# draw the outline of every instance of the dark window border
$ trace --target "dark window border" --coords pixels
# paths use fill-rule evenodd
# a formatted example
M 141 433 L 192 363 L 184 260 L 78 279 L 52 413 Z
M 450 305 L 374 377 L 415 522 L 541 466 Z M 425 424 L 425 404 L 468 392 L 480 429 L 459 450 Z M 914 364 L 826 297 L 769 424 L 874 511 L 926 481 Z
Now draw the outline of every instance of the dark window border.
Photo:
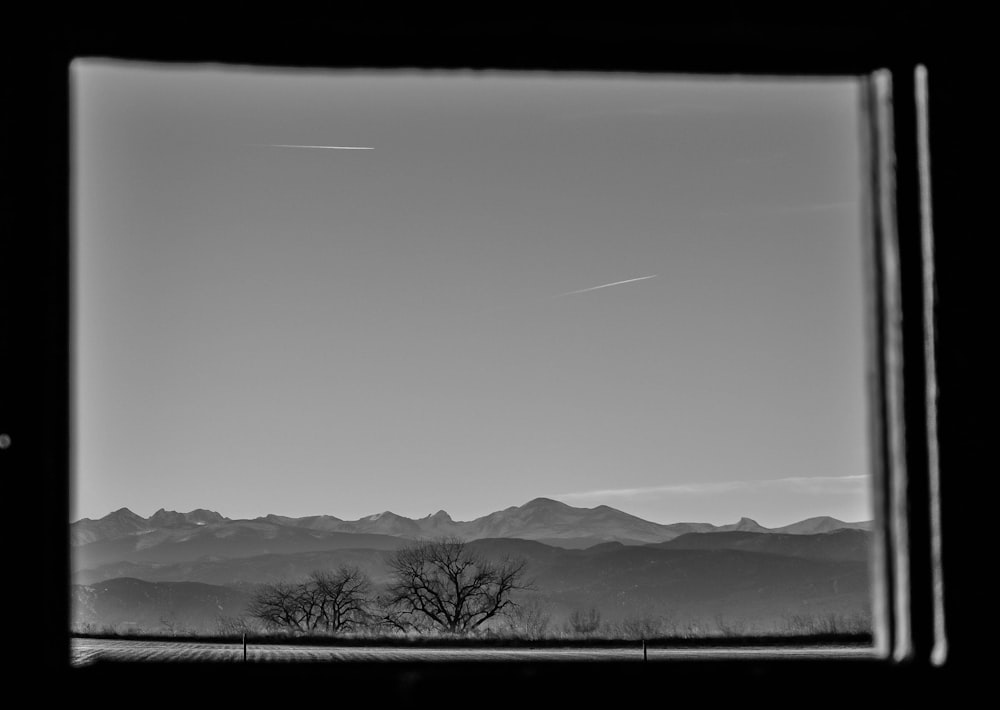
M 707 697 L 738 693 L 739 681 L 788 684 L 780 687 L 822 688 L 823 697 L 853 697 L 850 678 L 888 688 L 900 682 L 925 689 L 942 677 L 935 660 L 947 669 L 972 658 L 972 637 L 955 602 L 969 574 L 950 562 L 949 537 L 939 531 L 964 522 L 956 482 L 937 476 L 937 458 L 948 473 L 969 460 L 962 450 L 965 414 L 959 396 L 964 359 L 951 345 L 962 335 L 957 236 L 963 223 L 956 131 L 961 124 L 956 105 L 963 60 L 947 43 L 952 18 L 918 3 L 902 15 L 882 6 L 832 17 L 829 7 L 787 15 L 746 10 L 734 3 L 700 14 L 679 12 L 667 17 L 587 21 L 571 17 L 391 23 L 385 17 L 356 19 L 337 11 L 312 19 L 303 16 L 252 25 L 213 18 L 162 15 L 154 24 L 59 20 L 10 30 L 25 41 L 7 45 L 11 127 L 5 152 L 17 168 L 5 170 L 3 198 L 18 230 L 0 276 L 4 304 L 12 304 L 14 326 L 1 351 L 8 377 L 28 386 L 0 403 L 0 428 L 12 436 L 12 446 L 0 454 L 19 479 L 38 486 L 28 498 L 12 497 L 50 531 L 42 550 L 32 545 L 25 558 L 43 564 L 35 576 L 46 615 L 26 615 L 38 665 L 53 671 L 66 667 L 68 616 L 68 552 L 64 530 L 68 519 L 69 421 L 69 140 L 68 63 L 81 56 L 174 62 L 218 62 L 270 66 L 474 68 L 811 76 L 888 74 L 891 79 L 891 111 L 880 115 L 893 136 L 891 179 L 895 187 L 875 230 L 900 235 L 894 251 L 875 235 L 880 259 L 898 260 L 898 282 L 879 282 L 875 297 L 882 300 L 873 326 L 881 345 L 873 376 L 880 382 L 879 407 L 894 408 L 899 417 L 887 420 L 879 456 L 888 474 L 882 508 L 888 523 L 885 550 L 894 560 L 889 582 L 893 624 L 885 640 L 897 662 L 681 662 L 655 672 L 554 666 L 499 670 L 460 667 L 323 670 L 332 678 L 382 683 L 387 694 L 430 691 L 440 682 L 496 687 L 498 677 L 536 689 L 563 686 L 581 697 L 618 693 L 597 681 L 615 678 L 652 688 L 670 677 L 701 687 Z M 134 678 L 209 678 L 246 682 L 239 669 L 174 666 L 162 674 L 156 666 L 127 672 Z M 929 125 L 918 110 L 917 66 L 927 67 Z M 934 213 L 921 212 L 921 168 L 926 178 L 934 171 Z M 872 181 L 885 187 L 888 162 L 882 162 Z M 888 107 L 873 79 L 869 100 Z M 95 686 L 114 679 L 97 671 L 90 676 Z M 943 654 L 940 633 L 947 619 L 948 654 Z M 921 139 L 931 147 L 931 167 L 920 152 Z M 942 567 L 934 565 L 934 550 L 944 558 Z M 311 669 L 282 670 L 297 677 Z M 940 507 L 931 504 L 934 491 L 940 492 Z M 254 676 L 270 675 L 272 670 L 255 668 Z

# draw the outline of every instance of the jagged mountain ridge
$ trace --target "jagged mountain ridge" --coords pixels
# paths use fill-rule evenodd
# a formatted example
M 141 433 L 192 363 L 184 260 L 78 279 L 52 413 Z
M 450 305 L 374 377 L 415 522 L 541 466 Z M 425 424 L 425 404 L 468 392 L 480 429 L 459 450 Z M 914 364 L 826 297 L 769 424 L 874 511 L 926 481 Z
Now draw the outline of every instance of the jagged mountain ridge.
M 386 511 L 351 521 L 328 515 L 293 517 L 271 514 L 250 520 L 227 518 L 216 512 L 202 509 L 181 513 L 160 509 L 146 520 L 125 507 L 98 520 L 84 519 L 71 524 L 71 544 L 79 548 L 118 541 L 117 549 L 139 551 L 167 543 L 176 544 L 196 538 L 203 540 L 245 539 L 248 535 L 264 539 L 284 539 L 298 535 L 313 549 L 327 536 L 337 533 L 387 536 L 411 539 L 425 539 L 449 535 L 471 540 L 490 538 L 515 538 L 536 540 L 566 548 L 581 548 L 608 542 L 618 542 L 628 545 L 642 545 L 666 542 L 687 533 L 741 532 L 797 534 L 812 534 L 840 529 L 871 529 L 871 522 L 847 523 L 830 517 L 812 518 L 779 528 L 769 529 L 746 517 L 731 525 L 718 526 L 708 523 L 655 523 L 605 505 L 588 508 L 576 507 L 547 498 L 537 498 L 521 506 L 514 506 L 468 521 L 455 521 L 443 510 L 423 518 L 412 519 Z M 130 559 L 136 556 L 127 554 L 116 559 Z M 340 540 L 334 547 L 343 547 Z

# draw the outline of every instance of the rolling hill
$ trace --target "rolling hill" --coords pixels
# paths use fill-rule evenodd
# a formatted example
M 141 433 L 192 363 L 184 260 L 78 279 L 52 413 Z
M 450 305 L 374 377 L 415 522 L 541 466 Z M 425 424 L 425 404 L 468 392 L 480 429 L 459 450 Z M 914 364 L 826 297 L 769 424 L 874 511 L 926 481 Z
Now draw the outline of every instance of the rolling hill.
M 470 548 L 488 558 L 512 556 L 527 560 L 528 573 L 537 591 L 530 593 L 542 602 L 555 623 L 560 623 L 575 609 L 597 608 L 608 621 L 646 615 L 706 623 L 721 616 L 736 623 L 774 625 L 794 614 L 870 614 L 868 567 L 865 561 L 786 555 L 726 548 L 671 549 L 660 546 L 628 546 L 613 542 L 582 550 L 570 550 L 527 540 L 496 538 L 470 542 Z M 347 563 L 361 566 L 378 586 L 389 580 L 385 550 L 337 550 L 169 565 L 156 567 L 138 565 L 119 571 L 147 575 L 146 579 L 117 578 L 74 585 L 74 620 L 113 625 L 127 621 L 156 626 L 161 616 L 173 614 L 184 624 L 209 630 L 219 614 L 239 615 L 252 590 L 252 583 L 305 577 L 310 571 Z M 176 582 L 169 577 L 197 576 L 200 582 Z
M 846 528 L 818 534 L 796 534 L 741 532 L 689 533 L 669 541 L 653 545 L 662 549 L 719 549 L 740 550 L 815 559 L 864 561 L 870 558 L 871 535 L 866 531 Z

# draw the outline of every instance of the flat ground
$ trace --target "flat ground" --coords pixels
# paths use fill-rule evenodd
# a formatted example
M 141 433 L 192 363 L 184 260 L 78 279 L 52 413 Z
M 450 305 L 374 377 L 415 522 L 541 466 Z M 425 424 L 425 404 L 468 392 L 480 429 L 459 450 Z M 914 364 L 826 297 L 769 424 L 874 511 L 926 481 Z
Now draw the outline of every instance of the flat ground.
M 247 645 L 247 661 L 463 661 L 472 660 L 495 661 L 600 661 L 643 660 L 641 645 L 636 643 L 628 646 L 605 648 L 464 648 L 342 647 L 283 645 Z M 190 641 L 161 641 L 72 638 L 71 643 L 71 663 L 76 666 L 88 664 L 98 660 L 133 661 L 243 661 L 243 645 Z M 667 648 L 647 648 L 648 661 L 676 659 L 768 657 L 825 658 L 849 656 L 859 658 L 876 656 L 871 647 L 839 645 L 824 647 Z

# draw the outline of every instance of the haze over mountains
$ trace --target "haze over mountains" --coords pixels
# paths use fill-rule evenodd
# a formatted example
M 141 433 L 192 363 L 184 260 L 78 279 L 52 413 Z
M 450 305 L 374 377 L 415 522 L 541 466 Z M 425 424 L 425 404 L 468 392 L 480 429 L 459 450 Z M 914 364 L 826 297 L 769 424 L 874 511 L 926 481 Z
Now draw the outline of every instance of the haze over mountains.
M 830 614 L 866 616 L 870 612 L 868 564 L 865 560 L 833 559 L 817 545 L 817 556 L 801 556 L 692 545 L 687 549 L 609 543 L 582 550 L 569 550 L 526 540 L 494 538 L 469 543 L 474 551 L 490 557 L 509 555 L 525 559 L 538 591 L 529 594 L 540 600 L 557 625 L 574 610 L 597 608 L 608 621 L 652 615 L 709 626 L 721 618 L 753 628 L 778 628 L 793 615 L 823 617 Z M 134 564 L 76 575 L 80 583 L 73 586 L 74 618 L 79 623 L 115 624 L 128 623 L 154 629 L 164 615 L 188 626 L 209 630 L 218 616 L 236 616 L 245 611 L 254 583 L 301 578 L 316 569 L 333 569 L 344 563 L 359 565 L 378 586 L 390 580 L 385 551 L 361 550 L 330 551 L 158 565 Z M 846 530 L 828 534 L 868 537 L 866 532 Z M 704 533 L 693 533 L 678 539 L 712 537 Z
M 543 497 L 469 521 L 455 521 L 444 511 L 415 520 L 385 512 L 348 522 L 329 515 L 295 518 L 276 515 L 234 520 L 203 508 L 185 513 L 161 510 L 146 519 L 124 508 L 97 520 L 84 519 L 71 524 L 74 618 L 77 623 L 136 624 L 152 629 L 165 618 L 207 631 L 217 616 L 242 614 L 255 584 L 302 578 L 313 571 L 348 564 L 360 567 L 378 586 L 389 581 L 388 553 L 417 540 L 452 535 L 467 539 L 473 549 L 487 556 L 516 556 L 526 559 L 539 597 L 556 620 L 565 619 L 573 609 L 598 608 L 608 620 L 648 613 L 703 620 L 723 616 L 749 623 L 778 624 L 791 613 L 864 615 L 870 613 L 869 568 L 870 522 L 846 523 L 826 516 L 768 530 L 748 518 L 722 527 L 706 523 L 656 524 L 607 506 L 581 509 Z

